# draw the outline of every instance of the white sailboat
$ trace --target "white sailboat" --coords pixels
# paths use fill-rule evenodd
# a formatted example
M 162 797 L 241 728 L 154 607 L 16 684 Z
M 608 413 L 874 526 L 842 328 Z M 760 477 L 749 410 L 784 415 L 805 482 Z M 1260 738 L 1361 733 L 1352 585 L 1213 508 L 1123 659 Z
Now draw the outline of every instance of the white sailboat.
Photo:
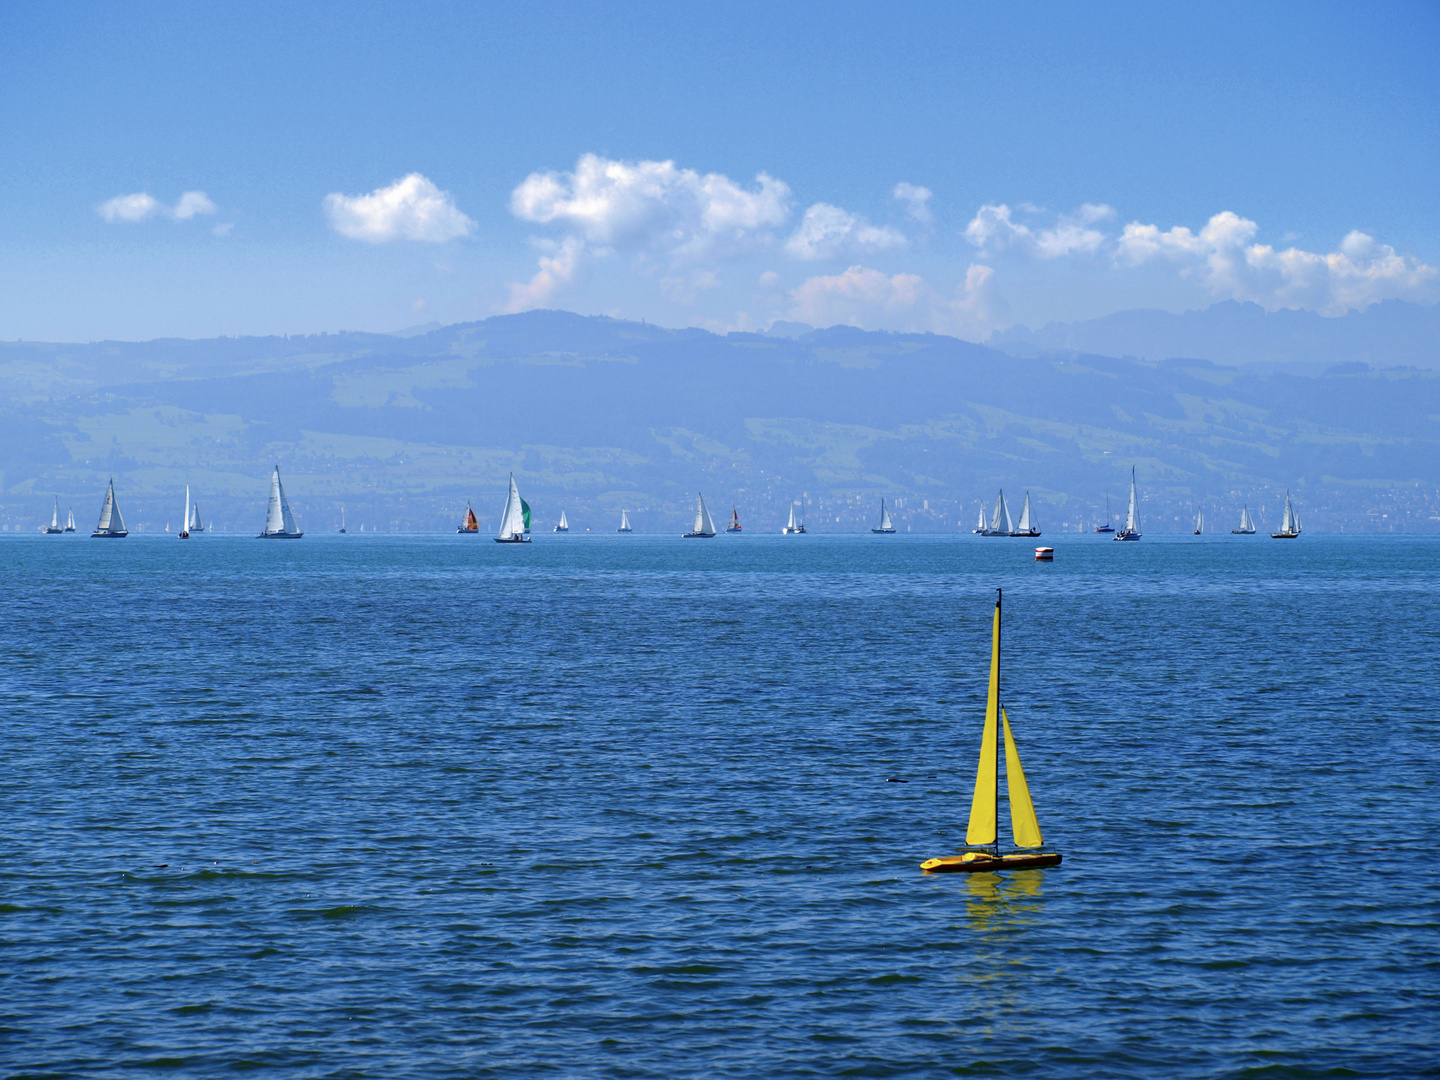
M 558 524 L 554 526 L 553 531 L 557 533 L 569 532 L 569 527 L 565 511 L 562 507 L 562 512 Z
M 343 506 L 341 508 L 341 522 L 337 533 L 343 534 L 347 533 L 345 518 L 345 510 Z
M 982 505 L 978 513 L 977 525 L 971 532 L 978 535 L 985 535 L 987 531 L 986 521 Z
M 92 538 L 122 538 L 128 535 L 115 495 L 112 478 L 108 486 L 97 528 L 92 534 Z
M 726 530 L 729 533 L 738 533 L 744 531 L 738 516 L 738 509 L 732 505 L 732 514 Z
M 52 520 L 48 525 L 43 527 L 44 534 L 62 534 L 65 530 L 60 524 L 58 518 L 58 495 L 54 503 L 54 508 L 52 514 Z
M 68 511 L 67 522 L 63 532 L 72 533 L 77 531 L 74 517 L 73 508 Z
M 1240 526 L 1236 529 L 1231 530 L 1231 534 L 1242 535 L 1250 535 L 1254 534 L 1258 531 L 1249 512 L 1248 505 L 1242 508 L 1242 514 L 1240 522 Z
M 495 539 L 497 543 L 530 543 L 528 533 L 531 517 L 529 505 L 520 497 L 513 473 L 511 473 L 506 503 L 499 532 Z
M 182 525 L 177 534 L 177 538 L 184 539 L 190 538 L 189 526 L 191 514 L 190 491 L 188 483 L 186 487 L 185 506 L 184 513 L 182 519 Z
M 1204 521 L 1203 508 L 1198 508 L 1195 526 L 1192 535 L 1202 535 L 1204 528 Z
M 188 529 L 191 533 L 203 533 L 206 529 L 202 522 L 197 501 L 192 505 Z
M 629 533 L 634 532 L 628 518 L 628 512 L 622 508 L 622 516 L 620 525 L 616 532 L 621 533 Z
M 990 536 L 1010 536 L 1014 531 L 1014 525 L 1004 497 L 1002 488 L 998 493 L 997 502 L 990 523 L 981 535 Z
M 272 474 L 272 480 L 265 526 L 258 537 L 273 539 L 300 539 L 304 534 L 299 528 L 285 494 L 277 465 Z
M 1042 534 L 1032 517 L 1029 491 L 1027 491 L 1023 505 L 1018 528 L 1009 535 L 1020 537 L 1037 537 Z
M 1301 530 L 1298 516 L 1293 509 L 1290 494 L 1287 489 L 1286 503 L 1280 531 L 1272 534 L 1272 538 L 1297 538 L 1300 534 Z
M 684 534 L 684 538 L 711 538 L 715 536 L 717 531 L 703 499 L 703 494 L 697 493 L 697 506 L 692 531 Z
M 796 503 L 792 502 L 790 509 L 788 523 L 782 530 L 782 534 L 787 535 L 794 535 L 803 534 L 807 531 L 802 521 L 797 518 L 796 509 Z
M 896 532 L 893 522 L 885 500 L 882 496 L 880 520 L 878 527 L 872 528 L 872 533 L 887 534 L 892 534 Z
M 1135 474 L 1135 470 L 1132 465 L 1132 481 L 1126 518 L 1124 527 L 1115 533 L 1113 539 L 1117 541 L 1138 541 L 1141 537 Z

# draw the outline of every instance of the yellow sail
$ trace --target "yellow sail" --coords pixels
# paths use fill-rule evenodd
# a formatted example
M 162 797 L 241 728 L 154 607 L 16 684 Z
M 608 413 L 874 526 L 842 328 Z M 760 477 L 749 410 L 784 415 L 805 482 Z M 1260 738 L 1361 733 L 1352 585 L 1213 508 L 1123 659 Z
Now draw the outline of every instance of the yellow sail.
M 999 705 L 998 700 L 1000 649 L 1000 606 L 997 599 L 992 632 L 992 654 L 984 730 L 966 839 L 968 845 L 983 845 L 996 843 L 997 797 L 997 782 L 996 740 Z
M 1007 717 L 1002 709 L 1001 713 L 1006 751 L 1006 767 L 1007 789 L 1015 844 L 1019 847 L 1041 847 L 1043 841 L 1016 745 L 1013 739 Z

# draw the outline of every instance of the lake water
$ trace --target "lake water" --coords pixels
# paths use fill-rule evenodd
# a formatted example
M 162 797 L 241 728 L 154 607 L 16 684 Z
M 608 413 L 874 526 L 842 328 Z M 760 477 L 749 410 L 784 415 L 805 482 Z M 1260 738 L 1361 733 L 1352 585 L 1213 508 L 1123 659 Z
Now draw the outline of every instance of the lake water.
M 817 1076 L 1308 1077 L 1437 1075 L 1440 1038 L 1440 896 L 1433 847 L 1440 822 L 1440 538 L 1148 536 L 1139 545 L 1055 535 L 1056 562 L 1034 563 L 1031 542 L 958 536 L 659 537 L 570 535 L 513 548 L 470 537 L 312 536 L 293 544 L 224 536 L 0 539 L 0 807 L 0 1063 L 6 1076 L 741 1077 Z M 921 875 L 918 863 L 961 845 L 976 768 L 994 587 L 1005 587 L 1004 695 L 1047 841 L 1065 854 L 1062 868 L 1000 875 Z

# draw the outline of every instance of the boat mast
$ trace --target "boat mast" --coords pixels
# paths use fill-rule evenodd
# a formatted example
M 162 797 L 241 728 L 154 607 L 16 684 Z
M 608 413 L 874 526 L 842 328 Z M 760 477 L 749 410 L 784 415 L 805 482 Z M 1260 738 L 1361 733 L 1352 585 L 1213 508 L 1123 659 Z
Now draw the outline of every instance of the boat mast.
M 997 741 L 995 763 L 995 794 L 993 802 L 994 814 L 994 853 L 996 858 L 1000 858 L 999 801 L 1000 760 L 1003 749 L 1003 729 L 1000 699 L 1000 639 L 1003 621 L 1000 617 L 1002 596 L 1002 590 L 997 588 L 996 612 L 997 616 L 996 643 L 996 737 Z

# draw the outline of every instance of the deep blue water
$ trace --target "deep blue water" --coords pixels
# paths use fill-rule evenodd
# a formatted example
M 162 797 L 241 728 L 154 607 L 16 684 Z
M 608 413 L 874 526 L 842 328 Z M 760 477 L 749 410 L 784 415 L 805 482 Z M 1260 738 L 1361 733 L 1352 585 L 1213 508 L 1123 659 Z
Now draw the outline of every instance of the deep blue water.
M 6 1076 L 741 1077 L 835 1076 L 1304 1077 L 1440 1075 L 1440 881 L 1433 852 L 1440 820 L 1440 538 L 1306 536 L 1292 544 L 1259 537 L 1054 538 L 1056 563 L 1036 565 L 1024 540 L 913 536 L 541 537 L 523 550 L 465 537 L 312 536 L 293 544 L 233 537 L 17 538 L 0 541 L 0 1063 Z M 918 862 L 962 844 L 980 734 L 993 588 L 1006 594 L 1004 694 L 1046 836 L 1066 857 L 1057 870 L 926 878 Z

